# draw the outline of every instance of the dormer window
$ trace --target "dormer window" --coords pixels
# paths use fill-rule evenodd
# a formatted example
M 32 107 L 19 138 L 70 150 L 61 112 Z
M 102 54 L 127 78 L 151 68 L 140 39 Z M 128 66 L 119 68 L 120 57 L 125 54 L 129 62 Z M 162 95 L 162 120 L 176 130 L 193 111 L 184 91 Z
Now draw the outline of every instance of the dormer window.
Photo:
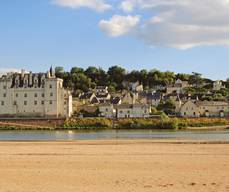
M 41 85 L 43 89 L 45 85 L 45 80 L 43 79 L 42 78 L 42 82 Z
M 19 80 L 16 80 L 15 84 L 17 89 L 19 86 Z

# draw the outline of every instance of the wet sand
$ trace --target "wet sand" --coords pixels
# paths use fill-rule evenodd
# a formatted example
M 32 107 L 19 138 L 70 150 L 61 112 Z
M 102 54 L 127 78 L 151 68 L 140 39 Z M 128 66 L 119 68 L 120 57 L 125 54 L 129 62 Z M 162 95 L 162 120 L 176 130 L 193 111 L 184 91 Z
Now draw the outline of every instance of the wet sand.
M 67 142 L 0 142 L 0 192 L 11 192 L 90 192 L 175 192 L 199 192 L 203 191 L 210 192 L 229 192 L 229 144 L 214 144 L 176 141 L 170 142 L 166 141 L 132 140 L 130 141 L 89 141 Z

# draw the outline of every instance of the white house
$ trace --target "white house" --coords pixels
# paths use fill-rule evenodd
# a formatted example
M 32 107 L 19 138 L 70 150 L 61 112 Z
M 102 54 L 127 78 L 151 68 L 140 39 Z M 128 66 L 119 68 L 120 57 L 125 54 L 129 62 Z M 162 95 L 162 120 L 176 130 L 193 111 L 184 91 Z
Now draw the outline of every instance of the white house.
M 116 116 L 116 111 L 113 105 L 109 104 L 102 104 L 100 105 L 99 106 L 99 111 L 101 116 L 104 117 L 108 118 L 112 118 Z
M 45 73 L 28 73 L 23 70 L 19 73 L 8 73 L 7 75 L 3 75 L 0 79 L 0 116 L 5 117 L 48 117 L 63 118 L 70 117 L 72 113 L 72 97 L 71 93 L 63 88 L 63 80 L 55 77 L 55 71 L 51 68 L 49 72 Z
M 117 118 L 144 118 L 150 117 L 151 110 L 151 106 L 150 105 L 140 104 L 122 104 L 118 106 L 117 106 L 116 110 L 117 116 Z

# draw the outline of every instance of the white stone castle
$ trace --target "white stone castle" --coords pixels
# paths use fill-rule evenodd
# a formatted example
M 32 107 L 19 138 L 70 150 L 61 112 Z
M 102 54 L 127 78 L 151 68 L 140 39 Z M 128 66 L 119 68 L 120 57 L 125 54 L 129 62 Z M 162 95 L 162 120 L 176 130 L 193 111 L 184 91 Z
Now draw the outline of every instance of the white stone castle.
M 71 116 L 72 112 L 72 97 L 70 91 L 63 88 L 63 80 L 56 77 L 52 66 L 47 73 L 28 73 L 23 70 L 19 73 L 8 73 L 7 75 L 3 75 L 0 79 L 0 117 L 28 117 L 61 118 L 66 118 Z

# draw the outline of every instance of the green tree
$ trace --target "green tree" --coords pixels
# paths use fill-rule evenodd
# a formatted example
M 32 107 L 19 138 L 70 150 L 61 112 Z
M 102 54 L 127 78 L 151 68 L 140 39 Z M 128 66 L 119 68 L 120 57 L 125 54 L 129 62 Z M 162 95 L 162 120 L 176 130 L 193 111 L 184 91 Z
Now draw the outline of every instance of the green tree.
M 172 115 L 175 114 L 175 107 L 174 103 L 170 100 L 169 100 L 165 102 L 162 102 L 158 105 L 157 110 L 163 111 L 164 113 L 168 115 Z
M 122 83 L 125 78 L 126 72 L 126 70 L 125 69 L 118 66 L 112 66 L 114 67 L 110 67 L 108 70 L 109 79 L 110 83 L 116 83 L 117 85 L 116 90 L 120 90 L 123 89 Z

